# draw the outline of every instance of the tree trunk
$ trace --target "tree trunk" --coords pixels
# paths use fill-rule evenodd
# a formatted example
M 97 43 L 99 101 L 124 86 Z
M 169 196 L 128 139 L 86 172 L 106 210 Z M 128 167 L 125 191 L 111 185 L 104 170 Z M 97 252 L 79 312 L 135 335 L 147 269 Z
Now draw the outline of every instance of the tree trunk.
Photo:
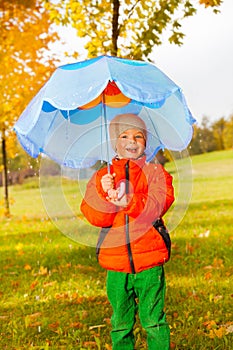
M 3 168 L 3 177 L 2 175 L 4 194 L 4 212 L 5 216 L 10 216 L 9 198 L 8 193 L 8 188 L 7 163 L 6 143 L 5 129 L 3 127 L 2 132 L 2 150 Z
M 119 22 L 118 24 L 119 17 L 119 10 L 120 4 L 119 0 L 113 0 L 113 9 L 112 26 L 112 54 L 113 56 L 117 56 L 118 49 L 117 42 L 119 34 Z

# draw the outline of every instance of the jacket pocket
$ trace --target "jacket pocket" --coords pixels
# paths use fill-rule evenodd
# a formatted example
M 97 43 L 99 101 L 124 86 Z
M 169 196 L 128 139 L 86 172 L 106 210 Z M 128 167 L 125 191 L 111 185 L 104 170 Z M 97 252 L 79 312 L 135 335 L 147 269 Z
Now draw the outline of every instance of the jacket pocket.
M 167 229 L 164 224 L 162 219 L 158 219 L 152 223 L 153 227 L 156 229 L 163 239 L 164 242 L 168 251 L 168 256 L 170 259 L 171 251 L 171 241 L 169 233 Z
M 112 226 L 107 226 L 109 227 L 102 227 L 100 232 L 96 247 L 96 256 L 98 262 L 98 260 L 99 254 L 101 246 L 107 234 Z

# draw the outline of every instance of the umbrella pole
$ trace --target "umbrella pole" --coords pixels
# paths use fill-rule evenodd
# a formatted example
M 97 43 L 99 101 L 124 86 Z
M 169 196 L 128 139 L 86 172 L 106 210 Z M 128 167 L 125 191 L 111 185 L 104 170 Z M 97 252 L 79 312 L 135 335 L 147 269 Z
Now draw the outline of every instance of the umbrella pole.
M 107 122 L 106 108 L 105 99 L 105 95 L 103 91 L 102 96 L 102 107 L 104 119 L 105 129 L 105 133 L 107 152 L 107 165 L 108 173 L 110 173 L 110 162 L 109 145 L 109 138 Z

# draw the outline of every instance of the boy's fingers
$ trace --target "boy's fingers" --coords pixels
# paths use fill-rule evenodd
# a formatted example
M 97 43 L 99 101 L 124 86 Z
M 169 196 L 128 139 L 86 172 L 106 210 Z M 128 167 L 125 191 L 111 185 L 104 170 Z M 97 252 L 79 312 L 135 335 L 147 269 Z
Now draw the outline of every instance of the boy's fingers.
M 112 181 L 113 179 L 113 175 L 111 174 L 107 174 L 103 176 L 102 179 L 103 180 L 107 180 Z

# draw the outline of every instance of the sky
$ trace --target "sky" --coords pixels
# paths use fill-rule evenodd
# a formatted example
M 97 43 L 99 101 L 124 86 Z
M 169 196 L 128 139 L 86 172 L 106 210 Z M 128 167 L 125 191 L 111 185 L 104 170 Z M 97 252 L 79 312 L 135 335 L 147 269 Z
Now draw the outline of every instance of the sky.
M 203 116 L 207 116 L 212 121 L 224 117 L 228 117 L 233 114 L 233 0 L 224 0 L 223 4 L 221 7 L 221 13 L 215 14 L 209 9 L 203 9 L 194 16 L 187 19 L 183 27 L 183 31 L 186 35 L 183 46 L 181 47 L 165 43 L 160 47 L 155 50 L 154 59 L 156 65 L 161 69 L 174 81 L 181 87 L 184 93 L 190 109 L 195 118 L 200 122 Z
M 180 47 L 174 44 L 170 44 L 164 39 L 163 45 L 155 47 L 151 57 L 156 66 L 160 69 L 167 75 L 182 89 L 189 107 L 195 119 L 200 123 L 204 115 L 212 122 L 222 117 L 228 118 L 233 112 L 233 6 L 233 0 L 224 0 L 219 14 L 214 14 L 212 10 L 199 7 L 197 14 L 183 21 L 182 31 L 185 33 L 184 44 Z M 62 29 L 61 33 L 65 46 L 58 45 L 54 47 L 60 57 L 62 64 L 67 63 L 67 59 L 62 52 L 65 50 L 73 50 L 75 46 L 77 51 L 81 50 L 82 46 L 82 41 L 77 38 L 74 30 L 68 29 Z M 79 60 L 85 59 L 85 56 L 81 54 Z M 69 59 L 69 64 L 75 60 Z

